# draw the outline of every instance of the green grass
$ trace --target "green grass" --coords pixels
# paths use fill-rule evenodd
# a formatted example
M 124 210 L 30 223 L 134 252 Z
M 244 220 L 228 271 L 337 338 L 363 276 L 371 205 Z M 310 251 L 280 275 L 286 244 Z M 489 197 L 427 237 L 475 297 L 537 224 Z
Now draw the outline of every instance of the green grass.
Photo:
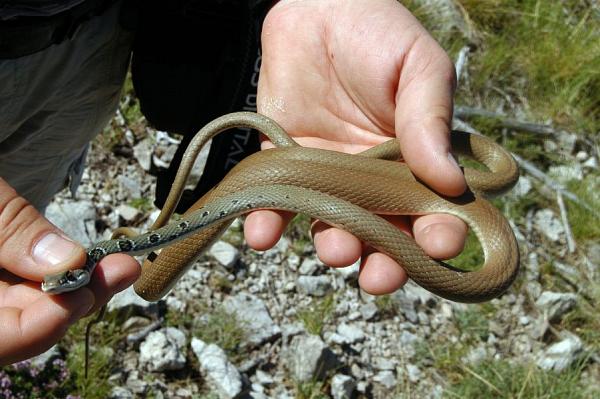
M 314 299 L 310 305 L 298 311 L 297 315 L 298 319 L 302 322 L 307 332 L 316 335 L 321 335 L 324 327 L 331 318 L 335 307 L 335 298 L 333 294 L 331 294 L 319 299 Z
M 600 240 L 600 219 L 597 215 L 600 214 L 600 176 L 597 174 L 586 176 L 583 181 L 579 182 L 572 181 L 567 187 L 582 200 L 592 206 L 597 211 L 596 216 L 586 209 L 573 202 L 565 200 L 568 210 L 568 217 L 570 226 L 575 239 L 579 241 L 588 241 L 592 242 Z
M 513 364 L 504 360 L 487 360 L 476 366 L 460 366 L 464 371 L 463 377 L 452 384 L 445 392 L 445 397 L 466 399 L 471 398 L 523 398 L 567 398 L 571 399 L 582 398 L 592 398 L 586 391 L 586 387 L 580 384 L 580 379 L 582 370 L 580 366 L 559 374 L 538 369 L 534 364 L 525 365 Z
M 228 312 L 222 308 L 217 308 L 211 312 L 205 320 L 197 319 L 193 322 L 192 331 L 192 335 L 208 343 L 214 343 L 226 352 L 229 358 L 233 361 L 243 358 L 246 354 L 242 347 L 246 337 L 246 332 L 244 328 L 244 323 L 237 318 L 235 314 Z

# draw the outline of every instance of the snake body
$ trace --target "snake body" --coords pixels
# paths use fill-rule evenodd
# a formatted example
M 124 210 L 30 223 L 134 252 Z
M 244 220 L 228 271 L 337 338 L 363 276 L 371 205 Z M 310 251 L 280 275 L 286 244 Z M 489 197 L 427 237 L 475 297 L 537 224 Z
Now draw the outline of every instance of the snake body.
M 151 231 L 141 235 L 99 242 L 88 250 L 88 259 L 84 268 L 46 277 L 42 287 L 47 292 L 59 293 L 78 288 L 87 283 L 97 263 L 108 254 L 120 252 L 136 255 L 163 249 L 153 260 L 144 261 L 141 278 L 134 284 L 137 294 L 148 300 L 157 300 L 163 297 L 199 255 L 217 239 L 235 217 L 256 209 L 276 209 L 303 213 L 350 232 L 376 249 L 390 256 L 405 268 L 410 278 L 423 287 L 442 297 L 461 302 L 476 302 L 488 300 L 502 294 L 515 278 L 519 263 L 519 253 L 514 235 L 506 219 L 482 196 L 498 194 L 510 188 L 518 178 L 518 169 L 512 157 L 496 143 L 482 136 L 453 131 L 451 137 L 453 152 L 472 157 L 486 166 L 490 171 L 464 169 L 469 191 L 458 198 L 448 198 L 439 195 L 417 180 L 406 166 L 399 162 L 401 151 L 397 140 L 393 139 L 357 155 L 300 147 L 274 122 L 266 117 L 250 113 L 233 113 L 214 120 L 199 132 L 186 151 L 182 165 L 190 165 L 180 169 L 161 215 Z M 261 151 L 247 158 L 235 167 L 220 184 L 200 199 L 176 222 L 164 226 L 175 208 L 196 155 L 204 144 L 216 134 L 233 127 L 255 128 L 267 136 L 278 148 Z M 483 266 L 477 270 L 468 272 L 459 270 L 443 262 L 430 259 L 413 240 L 377 214 L 394 214 L 417 215 L 429 213 L 449 213 L 462 219 L 473 229 L 481 244 L 485 258 Z

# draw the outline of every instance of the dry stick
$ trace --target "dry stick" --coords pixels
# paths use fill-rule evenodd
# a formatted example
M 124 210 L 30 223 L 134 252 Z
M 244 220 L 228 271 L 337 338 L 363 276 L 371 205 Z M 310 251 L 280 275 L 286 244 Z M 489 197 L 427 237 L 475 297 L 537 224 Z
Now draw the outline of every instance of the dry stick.
M 557 135 L 562 132 L 551 127 L 552 126 L 521 121 L 509 118 L 502 114 L 482 109 L 464 106 L 456 106 L 454 109 L 454 113 L 455 117 L 463 119 L 469 119 L 475 117 L 483 117 L 495 119 L 504 127 L 512 129 L 525 131 L 538 134 L 547 135 Z
M 573 193 L 564 188 L 562 185 L 549 177 L 543 172 L 528 161 L 523 159 L 512 152 L 511 154 L 521 167 L 533 177 L 541 181 L 552 189 L 560 193 L 568 199 L 576 203 L 590 212 L 595 218 L 600 218 L 600 214 L 590 205 L 582 200 Z
M 562 193 L 559 191 L 557 191 L 557 201 L 559 208 L 561 216 L 562 223 L 564 227 L 567 241 L 568 249 L 570 253 L 575 252 L 576 248 L 576 244 L 572 234 L 570 226 L 567 215 L 567 211 L 564 203 Z
M 470 50 L 469 46 L 465 46 L 459 51 L 455 65 L 456 76 L 457 82 L 459 82 L 462 74 L 462 72 L 465 68 L 468 60 L 468 54 Z

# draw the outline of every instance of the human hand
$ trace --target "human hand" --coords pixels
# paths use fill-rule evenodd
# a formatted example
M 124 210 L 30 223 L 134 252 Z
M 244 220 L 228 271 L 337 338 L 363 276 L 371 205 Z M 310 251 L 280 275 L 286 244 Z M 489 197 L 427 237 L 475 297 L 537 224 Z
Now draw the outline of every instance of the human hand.
M 350 2 L 338 0 L 304 0 L 300 1 L 280 1 L 269 11 L 263 26 L 262 37 L 263 55 L 258 91 L 258 111 L 276 120 L 302 145 L 352 153 L 359 152 L 396 136 L 400 141 L 404 159 L 413 172 L 434 190 L 449 196 L 459 195 L 467 188 L 463 175 L 449 152 L 449 136 L 452 113 L 455 76 L 453 64 L 443 50 L 411 14 L 395 0 L 358 0 Z M 366 291 L 373 294 L 390 293 L 402 286 L 407 278 L 403 269 L 388 256 L 365 247 L 358 239 L 346 232 L 318 223 L 313 226 L 313 236 L 318 256 L 324 263 L 334 267 L 348 266 L 362 256 L 359 284 Z M 462 221 L 449 215 L 436 214 L 417 217 L 388 217 L 390 221 L 407 233 L 413 235 L 420 246 L 432 257 L 441 259 L 454 257 L 463 249 L 467 228 Z M 244 228 L 248 245 L 259 250 L 268 249 L 276 243 L 292 215 L 283 212 L 259 211 L 248 215 Z
M 100 262 L 89 285 L 76 291 L 59 295 L 50 295 L 41 291 L 39 282 L 46 275 L 80 267 L 84 264 L 86 256 L 85 251 L 80 245 L 70 240 L 14 191 L 4 180 L 0 178 L 0 338 L 0 365 L 8 364 L 34 356 L 48 349 L 64 335 L 68 327 L 82 317 L 97 310 L 115 294 L 133 283 L 139 275 L 139 266 L 133 258 L 125 255 L 111 255 Z

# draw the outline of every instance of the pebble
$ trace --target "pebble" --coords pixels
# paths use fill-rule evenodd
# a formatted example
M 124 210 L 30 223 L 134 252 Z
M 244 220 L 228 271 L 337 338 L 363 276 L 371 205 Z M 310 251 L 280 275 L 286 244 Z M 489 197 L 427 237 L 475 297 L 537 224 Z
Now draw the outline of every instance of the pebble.
M 224 241 L 220 240 L 213 244 L 209 250 L 209 254 L 220 264 L 226 268 L 232 268 L 240 258 L 240 251 L 234 246 Z
M 300 335 L 294 337 L 286 349 L 283 354 L 284 363 L 290 372 L 291 378 L 299 382 L 304 382 L 318 380 L 323 380 L 328 373 L 336 368 L 339 360 L 318 335 Z
M 224 309 L 229 312 L 235 314 L 239 321 L 243 324 L 244 328 L 247 333 L 246 340 L 251 346 L 257 346 L 277 338 L 281 333 L 281 329 L 272 319 L 264 302 L 259 298 L 253 295 L 244 293 L 240 293 L 234 296 L 226 298 L 223 304 Z
M 330 278 L 326 275 L 319 276 L 299 276 L 297 280 L 297 288 L 299 292 L 310 296 L 321 297 L 325 296 L 333 290 L 332 284 Z
M 560 341 L 550 346 L 540 354 L 536 363 L 541 368 L 545 370 L 553 370 L 556 372 L 560 372 L 564 370 L 574 363 L 580 356 L 583 350 L 583 345 L 579 337 L 571 333 L 563 332 L 564 338 Z
M 549 322 L 557 322 L 568 312 L 574 308 L 577 302 L 577 295 L 573 293 L 565 293 L 545 291 L 537 298 L 535 303 L 538 308 L 547 315 Z
M 241 393 L 242 389 L 242 378 L 239 372 L 231 362 L 229 361 L 225 352 L 215 344 L 209 344 L 195 337 L 191 341 L 192 350 L 200 363 L 200 370 L 206 377 L 221 399 L 232 399 Z
M 186 365 L 185 350 L 186 338 L 184 333 L 179 329 L 172 327 L 168 327 L 163 329 L 149 333 L 146 339 L 140 345 L 140 363 L 147 366 L 149 370 L 155 371 L 180 370 Z
M 342 374 L 335 374 L 331 380 L 331 385 L 330 392 L 333 399 L 352 399 L 354 390 L 356 389 L 356 383 L 354 379 L 350 376 Z

